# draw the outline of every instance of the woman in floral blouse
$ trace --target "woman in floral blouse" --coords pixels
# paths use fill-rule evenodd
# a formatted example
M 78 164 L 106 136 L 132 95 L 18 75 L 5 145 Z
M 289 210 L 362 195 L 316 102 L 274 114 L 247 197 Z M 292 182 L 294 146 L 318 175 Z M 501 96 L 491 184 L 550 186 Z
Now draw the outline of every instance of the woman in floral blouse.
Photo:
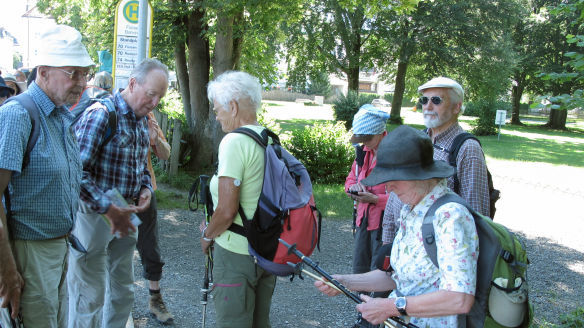
M 404 204 L 398 221 L 399 227 L 391 252 L 392 273 L 376 270 L 364 274 L 334 275 L 336 279 L 350 289 L 364 291 L 380 291 L 393 290 L 388 298 L 372 298 L 361 294 L 364 303 L 357 305 L 357 309 L 367 321 L 377 325 L 390 317 L 401 316 L 410 318 L 410 322 L 419 327 L 457 327 L 457 315 L 469 312 L 474 302 L 478 253 L 478 238 L 473 218 L 465 206 L 457 203 L 448 203 L 438 208 L 435 214 L 434 226 L 439 268 L 434 265 L 424 248 L 421 229 L 423 219 L 432 204 L 439 198 L 449 192 L 445 180 L 455 172 L 446 162 L 433 160 L 433 149 L 431 141 L 423 132 L 407 126 L 400 126 L 385 137 L 379 146 L 377 164 L 369 176 L 361 182 L 365 185 L 376 185 L 384 182 L 388 192 L 394 192 Z M 314 284 L 322 293 L 332 296 L 340 293 L 336 290 L 318 281 Z

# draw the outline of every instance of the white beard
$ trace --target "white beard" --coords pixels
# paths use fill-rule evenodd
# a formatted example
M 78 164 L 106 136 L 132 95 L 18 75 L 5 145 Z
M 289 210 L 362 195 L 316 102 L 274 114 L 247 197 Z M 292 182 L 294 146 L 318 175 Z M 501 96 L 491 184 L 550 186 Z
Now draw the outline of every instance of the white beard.
M 434 112 L 432 112 L 424 111 L 424 123 L 427 128 L 432 129 L 430 128 L 435 128 L 441 125 L 442 123 L 438 115 Z

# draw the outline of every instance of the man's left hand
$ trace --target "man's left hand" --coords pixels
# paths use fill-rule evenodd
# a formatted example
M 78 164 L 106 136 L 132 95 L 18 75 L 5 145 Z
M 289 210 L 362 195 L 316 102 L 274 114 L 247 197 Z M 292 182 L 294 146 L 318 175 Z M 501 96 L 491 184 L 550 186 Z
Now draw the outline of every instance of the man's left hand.
M 140 193 L 139 201 L 137 207 L 137 212 L 140 213 L 146 211 L 150 206 L 150 205 L 152 194 L 149 188 L 143 188 Z

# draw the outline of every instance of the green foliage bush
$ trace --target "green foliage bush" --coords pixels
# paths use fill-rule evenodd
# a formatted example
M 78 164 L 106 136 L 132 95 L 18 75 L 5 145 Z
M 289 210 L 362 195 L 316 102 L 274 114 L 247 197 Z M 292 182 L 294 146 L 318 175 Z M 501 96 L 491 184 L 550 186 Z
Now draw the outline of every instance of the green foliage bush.
M 334 115 L 336 121 L 343 121 L 345 125 L 346 130 L 351 130 L 353 117 L 358 110 L 359 106 L 359 98 L 357 93 L 352 91 L 348 91 L 347 97 L 341 94 L 333 103 L 333 107 Z
M 309 173 L 313 183 L 344 183 L 345 178 L 349 171 L 352 162 L 354 158 L 354 153 L 352 145 L 348 141 L 350 136 L 345 129 L 342 122 L 333 123 L 329 122 L 325 123 L 316 123 L 312 126 L 297 130 L 292 131 L 291 137 L 287 140 L 282 141 L 287 150 L 305 165 Z
M 262 107 L 260 109 L 257 114 L 257 119 L 259 124 L 267 128 L 277 134 L 280 134 L 281 130 L 280 126 L 273 117 L 266 115 L 266 109 L 269 105 L 270 104 L 262 103 Z
M 478 136 L 493 135 L 497 135 L 497 129 L 495 123 L 496 112 L 497 106 L 497 102 L 487 99 L 482 99 L 474 102 L 473 106 L 477 106 L 474 110 L 478 112 L 478 119 L 470 124 L 474 126 L 472 133 Z
M 371 104 L 372 100 L 379 98 L 380 98 L 379 95 L 372 93 L 359 93 L 359 97 L 358 101 L 359 103 L 359 107 L 360 107 L 365 104 Z
M 568 314 L 563 314 L 560 318 L 560 325 L 557 327 L 566 328 L 584 328 L 584 308 L 580 307 Z
M 393 94 L 391 93 L 387 93 L 383 96 L 383 100 L 384 99 L 390 103 L 391 104 L 393 100 Z
M 485 105 L 485 100 L 480 100 L 478 101 L 468 102 L 464 104 L 465 109 L 463 114 L 467 116 L 480 117 Z M 494 110 L 505 110 L 509 113 L 512 109 L 511 103 L 503 101 L 495 101 L 494 104 Z M 494 123 L 494 117 L 493 120 Z

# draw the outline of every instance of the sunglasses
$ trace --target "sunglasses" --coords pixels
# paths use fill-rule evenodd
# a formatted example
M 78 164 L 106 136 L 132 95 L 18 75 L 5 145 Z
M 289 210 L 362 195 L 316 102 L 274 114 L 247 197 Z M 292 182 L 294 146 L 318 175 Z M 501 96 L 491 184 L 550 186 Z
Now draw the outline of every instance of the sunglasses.
M 419 102 L 423 105 L 429 104 L 428 103 L 428 101 L 431 101 L 434 105 L 438 105 L 442 103 L 443 102 L 443 98 L 439 96 L 433 96 L 431 97 L 423 96 L 419 98 Z

